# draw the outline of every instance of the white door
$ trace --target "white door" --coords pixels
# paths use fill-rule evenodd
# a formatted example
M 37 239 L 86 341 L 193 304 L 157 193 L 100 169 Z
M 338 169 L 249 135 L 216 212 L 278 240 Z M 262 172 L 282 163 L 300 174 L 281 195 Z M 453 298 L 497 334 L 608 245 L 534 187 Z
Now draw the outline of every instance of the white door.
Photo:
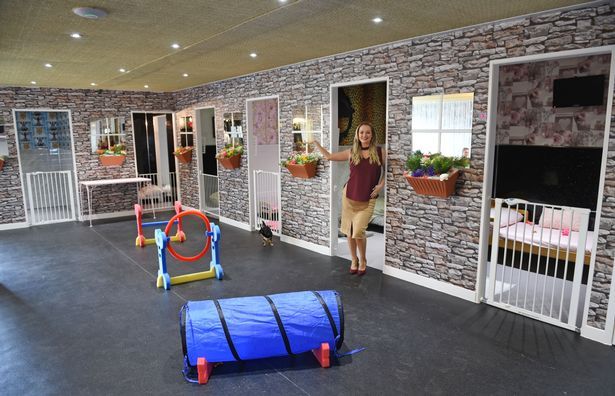
M 166 120 L 166 115 L 162 115 L 153 117 L 154 125 L 154 136 L 157 171 L 157 183 L 159 187 L 163 189 L 168 186 L 170 186 L 170 171 L 168 155 L 168 148 Z

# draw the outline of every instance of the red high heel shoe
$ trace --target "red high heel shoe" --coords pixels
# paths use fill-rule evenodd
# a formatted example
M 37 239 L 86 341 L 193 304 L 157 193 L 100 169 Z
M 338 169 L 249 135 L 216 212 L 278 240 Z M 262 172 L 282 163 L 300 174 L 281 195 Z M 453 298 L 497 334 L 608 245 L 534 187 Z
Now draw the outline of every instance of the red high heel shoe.
M 365 261 L 363 268 L 364 269 L 358 269 L 357 274 L 358 276 L 362 276 L 365 275 L 367 268 L 367 264 Z
M 358 271 L 358 262 L 353 260 L 351 261 L 350 274 L 356 274 Z

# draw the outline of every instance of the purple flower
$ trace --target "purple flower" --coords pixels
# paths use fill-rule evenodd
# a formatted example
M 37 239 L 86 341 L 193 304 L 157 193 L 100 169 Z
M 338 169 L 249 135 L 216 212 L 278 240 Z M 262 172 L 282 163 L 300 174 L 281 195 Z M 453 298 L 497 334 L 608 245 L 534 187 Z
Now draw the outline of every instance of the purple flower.
M 429 166 L 426 171 L 426 174 L 429 176 L 433 176 L 435 175 L 435 171 L 433 166 Z
M 415 177 L 423 177 L 425 173 L 426 172 L 422 169 L 420 168 L 418 169 L 417 169 L 412 172 L 412 176 Z

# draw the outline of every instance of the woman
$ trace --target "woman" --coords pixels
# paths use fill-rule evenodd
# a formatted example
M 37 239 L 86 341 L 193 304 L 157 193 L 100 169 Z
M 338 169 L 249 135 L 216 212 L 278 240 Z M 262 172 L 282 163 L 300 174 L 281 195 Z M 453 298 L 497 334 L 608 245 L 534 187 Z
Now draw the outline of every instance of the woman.
M 327 160 L 338 161 L 348 161 L 350 168 L 350 176 L 344 188 L 342 196 L 342 215 L 341 232 L 347 235 L 352 260 L 350 270 L 350 274 L 364 275 L 367 267 L 366 254 L 366 238 L 365 231 L 373 213 L 376 200 L 384 185 L 386 154 L 382 149 L 376 146 L 372 124 L 363 121 L 356 129 L 352 148 L 340 152 L 330 153 L 315 140 L 315 145 Z M 359 253 L 357 258 L 357 248 Z

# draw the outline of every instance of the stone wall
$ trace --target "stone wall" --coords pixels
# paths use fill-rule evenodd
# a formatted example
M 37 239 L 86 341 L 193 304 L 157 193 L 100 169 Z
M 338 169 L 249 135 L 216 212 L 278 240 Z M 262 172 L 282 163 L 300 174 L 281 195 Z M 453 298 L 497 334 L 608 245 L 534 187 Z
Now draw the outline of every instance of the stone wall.
M 136 176 L 135 160 L 133 144 L 131 111 L 173 110 L 172 94 L 116 91 L 55 89 L 41 88 L 1 88 L 0 93 L 0 111 L 5 120 L 8 138 L 9 158 L 0 176 L 0 224 L 16 223 L 25 221 L 25 215 L 16 146 L 15 123 L 13 119 L 12 109 L 50 109 L 71 111 L 74 148 L 78 181 L 132 177 Z M 124 117 L 126 122 L 126 135 L 127 155 L 124 164 L 119 167 L 102 167 L 96 154 L 91 153 L 90 130 L 90 121 L 106 117 Z M 93 208 L 95 214 L 131 210 L 136 200 L 135 186 L 118 185 L 97 188 Z
M 389 82 L 387 145 L 389 152 L 387 180 L 386 245 L 386 264 L 474 291 L 476 282 L 485 145 L 489 70 L 490 60 L 614 44 L 615 13 L 611 6 L 603 5 L 562 12 L 552 12 L 443 33 L 307 62 L 174 93 L 178 109 L 212 105 L 216 107 L 218 149 L 222 146 L 221 112 L 244 111 L 246 99 L 272 95 L 279 95 L 281 157 L 285 157 L 292 148 L 292 108 L 297 105 L 329 105 L 330 84 L 386 77 Z M 457 194 L 445 200 L 419 196 L 409 187 L 402 175 L 405 158 L 412 149 L 411 129 L 411 100 L 413 96 L 456 92 L 475 92 L 471 164 L 458 181 Z M 329 188 L 329 163 L 320 163 L 317 178 L 306 180 L 292 178 L 285 169 L 281 169 L 283 234 L 324 246 L 329 246 L 330 199 Z M 615 148 L 611 142 L 597 259 L 589 323 L 600 328 L 604 327 L 615 239 Z M 247 170 L 245 158 L 241 170 L 220 173 L 221 215 L 249 223 Z M 330 135 L 329 124 L 323 127 L 323 141 L 328 143 Z M 328 124 L 330 109 L 326 106 L 323 116 Z M 610 134 L 615 134 L 613 122 Z

